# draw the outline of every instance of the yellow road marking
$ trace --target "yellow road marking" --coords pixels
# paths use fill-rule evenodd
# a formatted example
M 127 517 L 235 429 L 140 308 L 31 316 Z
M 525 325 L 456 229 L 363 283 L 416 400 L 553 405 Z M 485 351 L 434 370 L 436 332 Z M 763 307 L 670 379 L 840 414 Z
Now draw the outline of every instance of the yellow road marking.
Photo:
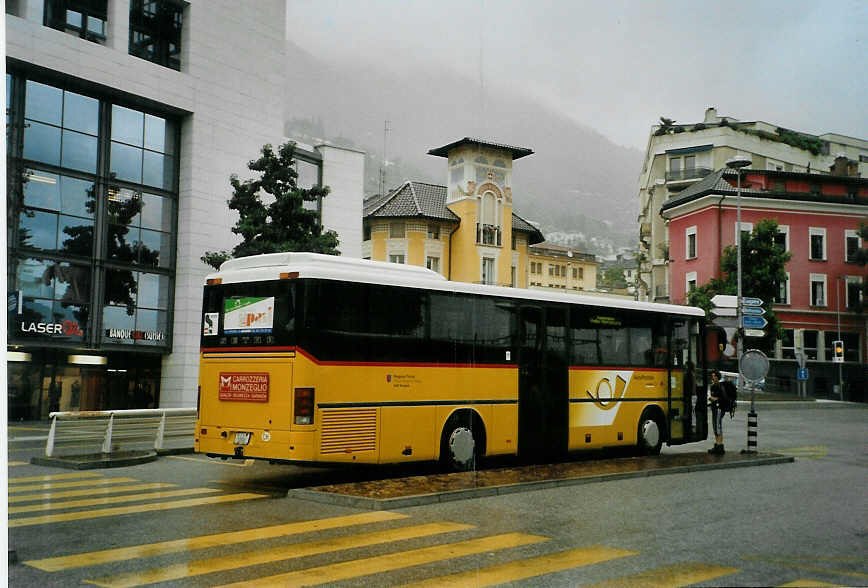
M 501 565 L 444 576 L 407 584 L 402 588 L 436 588 L 440 586 L 479 588 L 523 580 L 534 577 L 597 563 L 631 555 L 638 555 L 639 551 L 630 551 L 608 547 L 595 546 L 576 549 L 514 561 Z
M 249 541 L 267 539 L 344 527 L 408 518 L 407 515 L 384 511 L 374 511 L 357 514 L 305 521 L 239 531 L 200 536 L 191 538 L 98 551 L 73 555 L 26 561 L 26 565 L 50 572 L 127 560 L 137 558 L 153 557 L 185 551 L 190 551 L 228 545 L 233 545 Z
M 9 494 L 14 493 L 32 491 L 50 490 L 62 488 L 70 488 L 90 486 L 98 486 L 140 481 L 135 478 L 121 477 L 111 478 L 92 479 L 80 481 L 62 482 L 48 482 L 40 484 L 36 484 L 15 486 L 10 486 L 8 490 Z
M 84 511 L 71 513 L 12 519 L 8 521 L 8 528 L 63 522 L 93 518 L 175 509 L 203 505 L 254 499 L 265 498 L 266 495 L 247 493 L 239 493 L 212 497 L 208 497 L 158 503 Z
M 800 579 L 780 585 L 781 588 L 788 587 L 798 588 L 803 587 L 809 588 L 810 587 L 820 587 L 839 586 L 836 584 L 828 583 L 815 580 Z
M 173 498 L 177 497 L 221 492 L 217 489 L 207 488 L 194 488 L 168 491 L 149 492 L 125 496 L 114 496 L 76 500 L 59 501 L 8 508 L 8 513 L 15 514 L 94 506 L 158 499 Z
M 745 555 L 744 559 L 759 561 L 765 563 L 826 574 L 851 576 L 859 578 L 868 578 L 868 574 L 849 570 L 840 570 L 827 568 L 815 565 L 808 565 L 785 559 L 778 559 L 759 556 L 755 556 Z M 824 561 L 845 562 L 855 561 L 860 562 L 865 561 L 865 558 L 827 558 L 820 557 L 816 558 L 810 558 L 806 561 L 812 561 L 820 562 Z
M 478 588 L 516 581 L 573 568 L 585 566 L 626 556 L 637 555 L 638 552 L 624 550 L 601 546 L 596 546 L 565 551 L 548 555 L 514 561 L 501 565 L 448 575 L 406 585 L 402 588 L 436 588 L 440 586 Z
M 35 494 L 28 494 L 13 496 L 8 498 L 9 503 L 17 503 L 34 501 L 39 500 L 49 500 L 59 498 L 67 498 L 81 496 L 89 496 L 113 494 L 154 489 L 159 489 L 175 487 L 175 484 L 165 483 L 147 483 L 145 484 L 136 484 L 124 486 L 117 486 L 105 488 L 91 488 L 76 490 L 71 490 L 56 492 L 47 492 Z
M 174 459 L 192 461 L 200 463 L 207 463 L 217 465 L 237 467 L 247 467 L 253 464 L 257 460 L 249 459 L 244 460 L 244 463 L 233 463 L 228 460 L 224 461 L 210 458 L 205 459 L 181 456 L 165 456 Z
M 679 564 L 652 569 L 640 573 L 590 585 L 595 588 L 622 588 L 640 585 L 646 588 L 674 588 L 707 581 L 723 576 L 738 572 L 738 568 L 723 567 L 695 562 L 687 562 Z
M 311 542 L 245 552 L 226 556 L 207 558 L 160 568 L 155 568 L 104 577 L 85 581 L 100 586 L 116 588 L 137 586 L 196 576 L 216 572 L 319 554 L 428 536 L 471 529 L 472 525 L 442 522 L 377 531 L 350 536 L 339 537 Z
M 825 457 L 828 451 L 827 446 L 809 446 L 779 449 L 773 450 L 777 453 L 788 456 L 815 459 Z
M 64 480 L 86 478 L 91 478 L 102 477 L 102 474 L 84 472 L 79 473 L 57 474 L 11 478 L 8 480 L 10 485 L 15 484 L 35 482 L 45 482 L 59 480 Z
M 19 466 L 28 465 L 30 464 L 27 462 L 13 461 L 7 463 L 9 467 L 15 466 Z
M 224 586 L 223 588 L 275 586 L 285 587 L 313 585 L 333 582 L 415 566 L 443 560 L 548 541 L 547 537 L 515 533 L 511 533 L 476 539 L 349 561 L 291 572 Z
M 48 427 L 42 428 L 35 427 L 13 426 L 8 426 L 8 430 L 25 431 L 42 431 L 47 433 L 50 429 Z

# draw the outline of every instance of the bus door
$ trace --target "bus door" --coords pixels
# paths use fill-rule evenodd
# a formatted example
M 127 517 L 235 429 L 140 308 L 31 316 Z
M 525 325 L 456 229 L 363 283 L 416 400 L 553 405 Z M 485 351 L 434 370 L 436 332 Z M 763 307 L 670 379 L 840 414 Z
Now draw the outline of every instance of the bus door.
M 523 457 L 534 459 L 562 454 L 567 450 L 569 409 L 568 386 L 568 364 L 566 358 L 566 313 L 564 309 L 521 306 L 519 314 L 519 454 Z
M 672 319 L 670 335 L 670 355 L 668 392 L 668 404 L 670 444 L 679 444 L 705 439 L 707 424 L 705 410 L 703 386 L 704 376 L 702 368 L 704 364 L 701 360 L 702 347 L 700 343 L 700 325 L 696 319 L 679 319 Z

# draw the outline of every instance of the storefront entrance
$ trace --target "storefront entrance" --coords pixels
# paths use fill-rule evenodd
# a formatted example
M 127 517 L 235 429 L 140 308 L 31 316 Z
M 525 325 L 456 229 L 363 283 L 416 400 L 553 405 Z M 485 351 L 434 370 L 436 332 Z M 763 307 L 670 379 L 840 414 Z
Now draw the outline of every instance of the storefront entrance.
M 154 354 L 135 354 L 113 353 L 105 354 L 107 365 L 80 365 L 69 362 L 69 355 L 64 352 L 28 350 L 19 352 L 23 361 L 9 361 L 7 365 L 8 381 L 7 385 L 8 421 L 25 421 L 46 420 L 53 411 L 91 411 L 157 407 L 159 402 L 159 391 L 161 356 Z

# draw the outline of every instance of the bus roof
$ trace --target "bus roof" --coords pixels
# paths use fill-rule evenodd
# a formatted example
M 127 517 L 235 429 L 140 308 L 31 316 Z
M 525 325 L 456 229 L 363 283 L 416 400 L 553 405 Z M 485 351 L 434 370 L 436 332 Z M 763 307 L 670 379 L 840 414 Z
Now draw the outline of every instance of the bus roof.
M 700 317 L 706 316 L 702 309 L 679 305 L 639 302 L 615 298 L 602 297 L 449 281 L 436 272 L 417 266 L 303 252 L 288 252 L 258 255 L 228 260 L 222 264 L 219 271 L 208 275 L 207 280 L 220 278 L 222 284 L 277 280 L 284 274 L 297 272 L 299 278 L 327 279 L 363 283 L 422 288 L 433 290 L 505 297 L 509 298 L 557 302 L 628 310 L 649 311 Z

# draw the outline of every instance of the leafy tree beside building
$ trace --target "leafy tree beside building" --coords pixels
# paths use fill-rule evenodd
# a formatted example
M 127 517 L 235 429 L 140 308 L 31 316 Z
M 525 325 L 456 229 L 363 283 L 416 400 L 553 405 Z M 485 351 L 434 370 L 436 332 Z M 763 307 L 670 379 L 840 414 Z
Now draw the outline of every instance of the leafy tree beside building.
M 231 231 L 243 239 L 231 251 L 207 252 L 199 259 L 216 269 L 227 259 L 268 253 L 302 251 L 339 255 L 337 232 L 323 230 L 316 206 L 305 207 L 305 203 L 318 203 L 329 194 L 329 187 L 298 188 L 297 183 L 298 174 L 294 164 L 295 142 L 287 142 L 279 147 L 277 154 L 269 144 L 262 147 L 260 158 L 249 162 L 247 168 L 260 174 L 258 178 L 242 181 L 234 174 L 229 178 L 234 192 L 228 203 L 230 209 L 238 211 L 240 217 Z
M 787 280 L 785 267 L 792 254 L 783 250 L 776 242 L 778 231 L 778 223 L 770 219 L 764 219 L 756 224 L 750 233 L 743 231 L 741 244 L 742 252 L 742 295 L 759 298 L 764 301 L 765 317 L 768 321 L 765 338 L 755 340 L 755 346 L 769 352 L 774 350 L 775 341 L 779 338 L 781 329 L 773 309 L 773 302 L 779 294 L 780 285 Z M 725 248 L 721 258 L 721 277 L 712 279 L 688 294 L 688 304 L 700 307 L 709 312 L 712 307 L 711 299 L 717 294 L 737 295 L 737 248 L 733 245 Z

